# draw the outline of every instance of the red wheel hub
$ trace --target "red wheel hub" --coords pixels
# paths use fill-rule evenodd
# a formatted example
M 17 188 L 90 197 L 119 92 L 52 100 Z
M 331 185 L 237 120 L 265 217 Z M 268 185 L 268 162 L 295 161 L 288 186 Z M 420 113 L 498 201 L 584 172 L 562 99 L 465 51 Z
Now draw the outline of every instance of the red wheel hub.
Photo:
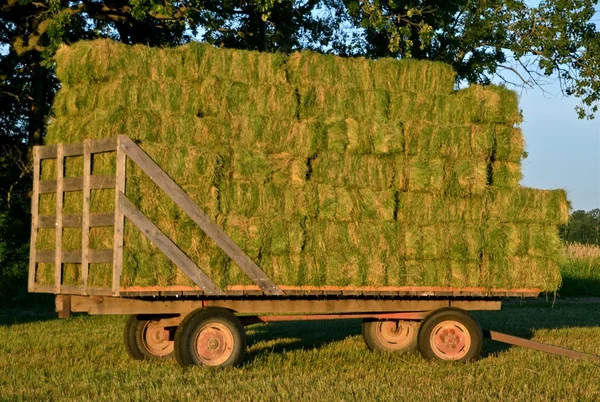
M 233 353 L 233 349 L 234 341 L 232 332 L 228 327 L 220 323 L 212 323 L 204 326 L 199 330 L 195 341 L 197 355 L 203 364 L 215 366 L 220 365 L 227 361 Z
M 438 358 L 445 360 L 459 360 L 467 354 L 471 346 L 471 335 L 465 326 L 459 322 L 451 320 L 444 321 L 436 325 L 431 333 L 430 342 L 433 351 Z

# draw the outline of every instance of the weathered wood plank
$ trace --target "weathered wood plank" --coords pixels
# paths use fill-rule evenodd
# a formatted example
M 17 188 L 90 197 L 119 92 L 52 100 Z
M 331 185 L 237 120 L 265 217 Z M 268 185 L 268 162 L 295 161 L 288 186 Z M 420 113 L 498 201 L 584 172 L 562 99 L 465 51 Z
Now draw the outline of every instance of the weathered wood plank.
M 82 235 L 82 252 L 81 259 L 82 269 L 83 292 L 85 295 L 87 289 L 89 272 L 89 241 L 90 219 L 91 173 L 91 162 L 90 141 L 85 139 L 83 146 L 83 190 L 82 194 L 83 202 L 81 221 Z M 110 217 L 114 219 L 114 214 Z
M 194 262 L 190 259 L 166 236 L 132 204 L 122 192 L 118 192 L 119 196 L 119 200 L 117 204 L 120 211 L 156 246 L 196 284 L 208 295 L 223 295 L 223 293 L 211 279 L 198 268 Z
M 96 213 L 92 214 L 89 214 L 89 227 L 109 227 L 114 225 L 114 213 Z M 83 217 L 80 215 L 68 214 L 70 215 L 63 215 L 63 228 L 75 228 L 82 227 Z M 54 228 L 56 224 L 56 215 L 38 215 L 38 228 Z
M 33 149 L 33 177 L 32 200 L 31 214 L 32 218 L 30 241 L 30 253 L 28 279 L 28 288 L 29 292 L 33 292 L 35 283 L 36 271 L 36 246 L 39 221 L 39 200 L 40 166 L 40 154 L 39 156 L 40 147 L 36 145 Z
M 115 187 L 115 177 L 111 176 L 97 175 L 92 175 L 90 178 L 90 189 L 111 189 Z M 83 177 L 72 177 L 63 179 L 63 192 L 81 191 L 83 188 Z M 45 180 L 40 182 L 39 193 L 41 194 L 52 193 L 56 191 L 57 182 L 54 180 Z
M 64 165 L 63 144 L 57 144 L 56 183 L 56 230 L 55 241 L 56 239 L 55 248 L 55 269 L 54 284 L 56 293 L 59 293 L 62 280 L 62 257 L 63 217 L 63 204 L 64 198 L 63 185 Z
M 170 196 L 173 201 L 197 223 L 200 227 L 262 290 L 265 294 L 272 295 L 285 295 L 250 258 L 218 225 L 214 224 L 202 209 L 198 207 L 194 201 L 138 146 L 126 136 L 120 136 L 120 148 L 164 191 Z
M 83 144 L 81 143 L 78 143 L 74 144 L 64 144 L 63 147 L 63 156 L 66 157 L 75 156 L 79 156 L 83 154 Z
M 55 145 L 49 145 L 45 146 L 39 146 L 38 151 L 38 157 L 41 159 L 49 159 L 56 158 L 57 156 L 57 146 Z
M 88 261 L 90 263 L 112 263 L 113 255 L 113 249 L 98 249 L 96 250 L 89 250 Z M 62 263 L 73 263 L 77 264 L 82 263 L 82 250 L 64 251 L 63 249 L 62 254 Z M 55 262 L 55 250 L 44 250 L 42 251 L 38 251 L 36 257 L 36 262 L 45 263 L 50 263 Z
M 98 153 L 109 152 L 117 150 L 117 138 L 113 137 L 114 138 L 109 138 L 97 140 L 92 140 L 90 143 L 90 152 L 93 154 Z
M 114 223 L 114 239 L 113 246 L 115 250 L 113 258 L 113 270 L 112 285 L 113 295 L 117 296 L 119 293 L 123 262 L 124 228 L 124 215 L 121 209 L 118 207 L 120 198 L 120 194 L 125 194 L 126 155 L 121 149 L 117 149 L 116 171 L 115 186 L 115 200 Z M 117 141 L 117 147 L 121 141 L 121 135 Z

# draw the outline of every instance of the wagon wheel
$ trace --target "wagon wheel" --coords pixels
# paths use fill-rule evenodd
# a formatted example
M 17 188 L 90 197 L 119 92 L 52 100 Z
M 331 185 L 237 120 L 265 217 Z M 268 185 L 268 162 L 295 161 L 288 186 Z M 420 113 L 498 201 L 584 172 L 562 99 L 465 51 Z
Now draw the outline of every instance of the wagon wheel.
M 209 308 L 196 310 L 188 315 L 179 326 L 175 336 L 175 355 L 178 362 L 183 366 L 198 365 L 214 366 L 221 367 L 239 365 L 243 359 L 246 347 L 246 335 L 240 320 L 228 310 L 216 308 Z
M 463 362 L 477 359 L 481 354 L 483 338 L 482 331 L 477 322 L 468 314 L 460 309 L 450 308 L 446 308 L 435 311 L 424 320 L 419 330 L 418 337 L 418 343 L 419 349 L 423 357 L 427 359 L 435 359 L 457 361 Z
M 374 351 L 377 350 L 387 352 L 391 352 L 404 353 L 414 351 L 417 347 L 417 336 L 419 324 L 418 322 L 398 320 L 379 320 L 365 319 L 362 325 L 362 335 L 369 349 Z
M 124 337 L 126 349 L 129 355 L 133 358 L 139 360 L 170 358 L 174 350 L 174 344 L 173 337 L 174 327 L 166 327 L 157 320 L 140 319 L 135 315 L 131 315 L 128 320 L 125 326 Z

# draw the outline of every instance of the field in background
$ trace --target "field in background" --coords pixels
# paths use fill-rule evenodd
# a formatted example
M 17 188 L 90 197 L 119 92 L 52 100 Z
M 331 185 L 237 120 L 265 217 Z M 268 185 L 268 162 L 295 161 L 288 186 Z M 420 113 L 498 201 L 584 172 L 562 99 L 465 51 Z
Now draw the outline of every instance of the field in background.
M 54 315 L 20 316 L 15 324 L 15 315 L 5 311 L 0 317 L 0 400 L 30 399 L 35 400 L 362 400 L 391 400 L 399 397 L 409 400 L 598 400 L 600 396 L 600 377 L 597 364 L 547 355 L 543 353 L 489 342 L 484 345 L 484 357 L 475 363 L 459 364 L 424 361 L 418 354 L 394 355 L 368 352 L 360 334 L 360 321 L 278 323 L 252 326 L 248 330 L 248 353 L 241 368 L 217 370 L 201 367 L 182 369 L 172 360 L 149 363 L 130 360 L 121 341 L 125 317 L 99 317 L 77 316 L 67 320 L 57 320 Z M 475 314 L 482 327 L 506 332 L 600 355 L 600 310 L 596 304 L 555 304 L 534 301 L 508 304 L 503 311 Z
M 561 288 L 557 293 L 561 296 L 600 296 L 600 247 L 593 245 L 586 245 L 574 243 L 564 245 L 564 260 L 561 266 L 561 272 L 563 280 L 563 284 Z

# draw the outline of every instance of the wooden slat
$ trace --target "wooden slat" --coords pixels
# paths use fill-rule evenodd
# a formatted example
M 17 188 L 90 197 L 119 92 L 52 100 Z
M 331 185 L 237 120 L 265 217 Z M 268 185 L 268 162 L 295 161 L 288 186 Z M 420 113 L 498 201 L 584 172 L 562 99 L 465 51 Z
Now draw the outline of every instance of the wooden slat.
M 106 138 L 108 139 L 94 140 L 90 142 L 90 152 L 94 154 L 96 153 L 109 152 L 117 150 L 117 138 Z
M 83 154 L 83 144 L 81 143 L 78 143 L 74 144 L 64 144 L 63 147 L 63 156 L 67 157 L 74 156 L 78 156 Z
M 115 177 L 111 176 L 97 175 L 90 176 L 90 189 L 113 189 L 115 186 Z M 63 192 L 81 191 L 83 188 L 83 177 L 72 177 L 63 179 Z M 56 191 L 57 182 L 54 180 L 45 180 L 40 182 L 40 188 L 39 190 L 40 194 L 52 193 Z
M 113 226 L 114 222 L 114 213 L 96 213 L 94 214 L 89 214 L 89 227 L 106 227 Z M 82 226 L 82 215 L 68 214 L 70 215 L 63 215 L 63 228 L 77 228 Z M 54 228 L 56 224 L 56 215 L 40 215 L 38 218 L 38 228 Z
M 114 230 L 114 241 L 113 241 L 115 252 L 113 258 L 113 268 L 112 289 L 115 296 L 119 294 L 121 274 L 122 273 L 124 234 L 124 215 L 119 206 L 120 194 L 125 194 L 126 157 L 126 154 L 121 149 L 117 149 L 115 192 Z M 122 136 L 119 137 L 117 141 L 117 146 L 120 144 Z
M 53 145 L 49 146 L 39 146 L 38 149 L 38 157 L 41 159 L 47 159 L 56 158 L 57 156 L 57 147 L 56 145 Z
M 112 263 L 113 255 L 113 249 L 101 249 L 97 250 L 89 250 L 89 257 L 88 259 L 89 263 Z M 82 262 L 82 250 L 66 251 L 62 250 L 62 263 L 73 263 L 77 264 Z M 36 262 L 41 263 L 50 263 L 55 262 L 55 250 L 45 250 L 43 251 L 38 251 L 36 257 Z
M 200 227 L 250 278 L 254 282 L 259 286 L 266 295 L 285 295 L 250 258 L 218 225 L 214 224 L 202 209 L 198 207 L 194 201 L 138 146 L 126 136 L 120 136 L 119 140 L 121 149 L 164 191 L 170 196 L 172 200 L 196 222 Z
M 211 279 L 199 269 L 193 261 L 186 255 L 166 236 L 131 203 L 123 193 L 118 192 L 119 196 L 118 207 L 129 220 L 156 246 L 196 284 L 206 293 L 210 295 L 223 295 L 223 293 Z
M 88 286 L 89 266 L 89 258 L 90 254 L 89 245 L 90 215 L 91 178 L 91 162 L 90 141 L 85 139 L 83 146 L 83 187 L 82 198 L 83 204 L 81 220 L 82 236 L 82 253 L 81 257 L 82 269 L 83 293 L 85 294 Z M 114 213 L 111 219 L 111 221 L 114 217 Z
M 34 291 L 36 268 L 36 250 L 37 234 L 39 222 L 38 220 L 39 216 L 39 199 L 40 165 L 39 146 L 35 146 L 33 149 L 33 177 L 32 200 L 31 214 L 32 218 L 30 241 L 30 253 L 28 279 L 28 289 L 30 292 Z
M 63 226 L 63 203 L 64 199 L 63 184 L 64 165 L 63 146 L 62 144 L 57 144 L 57 155 L 56 172 L 57 176 L 56 185 L 56 214 L 55 257 L 55 271 L 54 284 L 56 293 L 59 293 L 62 280 L 62 248 Z

